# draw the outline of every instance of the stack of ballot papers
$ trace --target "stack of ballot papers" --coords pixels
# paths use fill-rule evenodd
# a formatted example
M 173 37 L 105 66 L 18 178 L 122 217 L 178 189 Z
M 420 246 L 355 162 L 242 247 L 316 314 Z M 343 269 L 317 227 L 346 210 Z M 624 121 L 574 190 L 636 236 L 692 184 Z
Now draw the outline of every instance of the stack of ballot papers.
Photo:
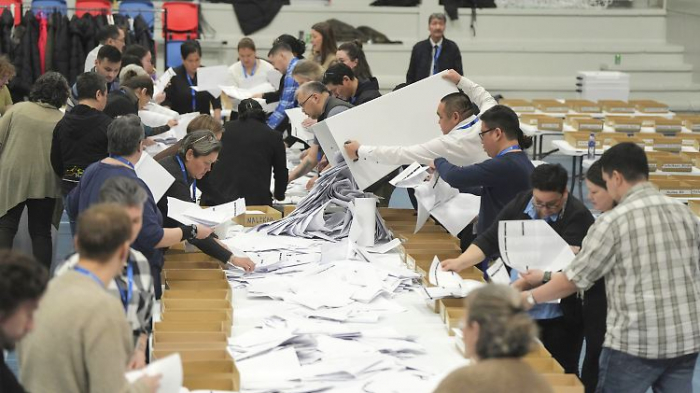
M 461 231 L 478 216 L 480 205 L 480 196 L 462 193 L 451 187 L 436 174 L 430 175 L 428 166 L 422 166 L 417 163 L 413 163 L 389 182 L 398 188 L 413 188 L 418 205 L 417 219 L 415 231 L 417 234 L 431 215 L 454 236 L 458 236 Z
M 173 219 L 185 225 L 199 224 L 210 227 L 215 227 L 227 222 L 233 218 L 246 212 L 245 199 L 241 198 L 235 201 L 203 209 L 198 205 L 194 203 L 180 200 L 172 197 L 168 197 L 168 217 Z
M 452 271 L 446 271 L 442 269 L 439 259 L 435 256 L 430 267 L 428 282 L 434 286 L 423 288 L 425 294 L 428 299 L 438 299 L 446 297 L 465 297 L 474 290 L 486 284 L 475 280 L 463 279 L 456 273 Z
M 277 221 L 260 225 L 254 228 L 255 231 L 272 235 L 287 235 L 305 238 L 317 238 L 332 241 L 339 241 L 349 236 L 353 218 L 353 209 L 351 205 L 356 198 L 364 198 L 368 195 L 358 189 L 346 164 L 342 163 L 323 172 L 309 193 L 298 205 L 295 211 L 286 217 Z M 375 227 L 374 242 L 379 243 L 391 240 L 392 234 L 379 214 L 375 212 Z

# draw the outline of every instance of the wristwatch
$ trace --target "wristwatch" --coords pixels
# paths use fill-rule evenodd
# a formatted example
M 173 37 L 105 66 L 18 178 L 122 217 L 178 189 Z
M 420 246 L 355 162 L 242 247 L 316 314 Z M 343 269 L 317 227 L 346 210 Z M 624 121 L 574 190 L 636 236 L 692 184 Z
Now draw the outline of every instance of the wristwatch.
M 532 291 L 528 291 L 526 299 L 528 303 L 530 306 L 534 306 L 538 304 L 537 303 L 532 293 Z
M 186 237 L 186 240 L 192 240 L 196 238 L 197 237 L 198 229 L 197 225 L 192 224 L 192 225 L 189 226 L 189 233 Z
M 552 272 L 550 271 L 545 271 L 543 277 L 542 283 L 545 284 L 551 281 Z

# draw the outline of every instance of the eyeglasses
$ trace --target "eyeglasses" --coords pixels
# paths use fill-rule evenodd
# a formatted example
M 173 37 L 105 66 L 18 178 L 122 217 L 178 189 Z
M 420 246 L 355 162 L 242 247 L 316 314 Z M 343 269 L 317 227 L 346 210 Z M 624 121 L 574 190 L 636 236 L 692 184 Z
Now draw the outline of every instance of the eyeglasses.
M 310 95 L 309 94 L 309 98 L 308 96 L 304 101 L 299 104 L 299 106 L 303 108 L 305 104 L 306 104 L 309 99 L 315 95 L 315 93 Z
M 492 128 L 482 132 L 479 132 L 479 136 L 482 141 L 483 139 L 485 134 L 486 134 L 497 129 L 497 127 L 493 127 L 495 128 Z
M 563 199 L 563 194 L 558 200 L 545 203 L 541 203 L 537 201 L 533 198 L 532 203 L 533 201 L 533 206 L 540 209 L 544 209 L 551 210 L 556 208 L 559 206 Z

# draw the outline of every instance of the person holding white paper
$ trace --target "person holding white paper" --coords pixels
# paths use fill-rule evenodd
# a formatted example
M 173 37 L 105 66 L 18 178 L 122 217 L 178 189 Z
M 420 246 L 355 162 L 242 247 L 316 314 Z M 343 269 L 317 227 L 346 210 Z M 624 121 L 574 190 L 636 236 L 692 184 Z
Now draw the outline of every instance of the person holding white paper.
M 208 91 L 196 92 L 190 87 L 197 87 L 197 70 L 201 65 L 201 58 L 202 54 L 199 42 L 195 40 L 188 40 L 181 45 L 180 50 L 183 62 L 181 66 L 174 68 L 175 76 L 171 79 L 170 84 L 165 90 L 167 98 L 163 101 L 162 105 L 170 108 L 180 114 L 184 114 L 192 112 L 198 112 L 204 114 L 211 114 L 216 119 L 221 119 L 221 102 L 220 98 L 215 98 Z
M 606 337 L 600 358 L 599 383 L 596 392 L 606 393 L 621 392 L 646 392 L 650 387 L 659 392 L 689 393 L 693 391 L 692 378 L 700 348 L 700 244 L 700 222 L 687 206 L 664 195 L 648 182 L 649 168 L 645 150 L 633 143 L 620 143 L 608 149 L 601 158 L 602 175 L 609 193 L 618 204 L 614 209 L 604 215 L 591 227 L 576 258 L 563 272 L 554 274 L 548 283 L 520 295 L 526 307 L 560 298 L 591 287 L 601 277 L 605 278 L 607 302 Z
M 246 89 L 263 84 L 268 82 L 268 73 L 275 68 L 267 61 L 257 58 L 256 53 L 256 46 L 253 40 L 248 37 L 244 37 L 238 42 L 237 49 L 239 61 L 230 66 L 228 70 L 232 79 L 232 84 L 237 87 Z
M 56 392 L 88 393 L 93 392 L 112 392 L 127 393 L 156 392 L 160 384 L 160 376 L 145 376 L 131 384 L 124 378 L 128 363 L 133 353 L 133 342 L 131 329 L 127 321 L 122 303 L 105 290 L 123 269 L 129 254 L 132 224 L 128 214 L 122 206 L 115 204 L 98 204 L 85 211 L 78 221 L 78 231 L 75 241 L 80 257 L 75 268 L 52 281 L 40 303 L 35 316 L 36 329 L 24 339 L 18 349 L 21 381 L 28 390 L 35 393 Z
M 141 230 L 132 246 L 146 256 L 149 261 L 154 282 L 154 291 L 158 300 L 162 291 L 160 276 L 163 264 L 163 253 L 161 248 L 167 248 L 184 240 L 207 238 L 213 231 L 207 227 L 199 225 L 183 225 L 178 228 L 163 228 L 163 218 L 147 185 L 136 175 L 135 166 L 139 161 L 143 152 L 144 131 L 139 118 L 133 114 L 116 118 L 108 127 L 108 151 L 111 156 L 89 166 L 77 187 L 73 189 L 66 199 L 66 210 L 70 220 L 76 220 L 80 214 L 90 206 L 98 201 L 100 189 L 107 179 L 114 176 L 124 176 L 137 180 L 147 192 L 148 199 L 144 206 Z
M 590 212 L 581 201 L 570 195 L 567 189 L 568 176 L 566 170 L 561 165 L 543 164 L 534 169 L 530 178 L 533 189 L 519 194 L 501 210 L 498 216 L 488 228 L 480 234 L 463 254 L 459 258 L 443 260 L 442 267 L 446 270 L 459 271 L 482 262 L 486 258 L 491 258 L 499 254 L 499 241 L 498 232 L 499 222 L 505 220 L 522 220 L 539 219 L 544 220 L 571 246 L 580 247 L 584 237 L 594 220 Z M 562 300 L 561 304 L 542 304 L 530 311 L 530 316 L 538 322 L 541 340 L 549 352 L 564 368 L 567 373 L 577 373 L 583 335 L 580 317 L 580 302 L 575 295 Z M 518 280 L 518 272 L 511 268 L 511 279 L 519 290 L 527 286 L 524 280 Z M 532 247 L 547 247 L 546 244 L 533 244 Z M 548 272 L 546 276 L 551 277 L 552 272 Z
M 438 123 L 443 135 L 424 143 L 410 146 L 379 146 L 361 145 L 359 141 L 351 141 L 343 147 L 351 159 L 358 159 L 387 164 L 408 165 L 414 162 L 418 162 L 423 165 L 430 165 L 435 158 L 442 157 L 457 165 L 469 165 L 481 162 L 488 159 L 479 139 L 479 132 L 481 126 L 480 118 L 475 112 L 472 104 L 476 105 L 482 113 L 498 103 L 483 87 L 450 69 L 443 77 L 456 84 L 464 93 L 452 93 L 442 98 L 437 108 Z
M 474 290 L 465 299 L 465 318 L 462 322 L 462 332 L 466 356 L 475 363 L 457 369 L 445 377 L 433 393 L 464 393 L 467 386 L 470 393 L 549 393 L 553 392 L 547 381 L 533 370 L 522 358 L 532 351 L 536 345 L 536 327 L 520 303 L 517 292 L 505 285 L 491 284 Z
M 158 203 L 159 209 L 165 219 L 165 228 L 177 228 L 182 224 L 168 217 L 168 197 L 190 202 L 196 203 L 197 180 L 201 180 L 209 171 L 218 158 L 222 145 L 213 132 L 206 130 L 198 130 L 190 133 L 183 139 L 181 147 L 176 155 L 162 159 L 159 163 L 174 177 L 175 181 Z M 247 271 L 253 271 L 255 264 L 244 254 L 236 257 L 230 249 L 211 235 L 201 239 L 190 239 L 189 242 L 197 247 L 205 253 L 215 258 L 224 264 L 229 263 L 242 268 Z

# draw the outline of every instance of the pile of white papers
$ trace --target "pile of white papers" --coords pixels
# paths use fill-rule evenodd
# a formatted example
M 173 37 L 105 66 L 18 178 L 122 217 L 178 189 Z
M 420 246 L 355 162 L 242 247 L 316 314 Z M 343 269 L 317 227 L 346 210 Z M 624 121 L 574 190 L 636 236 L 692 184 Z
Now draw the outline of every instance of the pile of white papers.
M 389 182 L 393 185 L 402 188 L 413 188 L 418 205 L 418 212 L 415 232 L 419 231 L 431 215 L 454 236 L 458 236 L 461 231 L 478 216 L 480 205 L 480 197 L 475 195 L 462 193 L 451 187 L 436 174 L 431 177 L 426 166 L 414 163 Z
M 169 217 L 185 225 L 200 224 L 211 227 L 217 226 L 229 221 L 233 218 L 246 212 L 245 199 L 241 198 L 235 201 L 203 209 L 198 205 L 194 203 L 180 200 L 172 197 L 168 197 L 168 217 Z
M 358 188 L 345 164 L 340 164 L 323 172 L 308 195 L 298 205 L 295 211 L 288 216 L 280 220 L 258 226 L 253 230 L 273 235 L 287 235 L 308 238 L 318 238 L 336 242 L 349 236 L 353 217 L 351 205 L 355 198 L 364 198 L 368 196 Z M 375 243 L 391 240 L 392 235 L 382 218 L 376 213 Z

